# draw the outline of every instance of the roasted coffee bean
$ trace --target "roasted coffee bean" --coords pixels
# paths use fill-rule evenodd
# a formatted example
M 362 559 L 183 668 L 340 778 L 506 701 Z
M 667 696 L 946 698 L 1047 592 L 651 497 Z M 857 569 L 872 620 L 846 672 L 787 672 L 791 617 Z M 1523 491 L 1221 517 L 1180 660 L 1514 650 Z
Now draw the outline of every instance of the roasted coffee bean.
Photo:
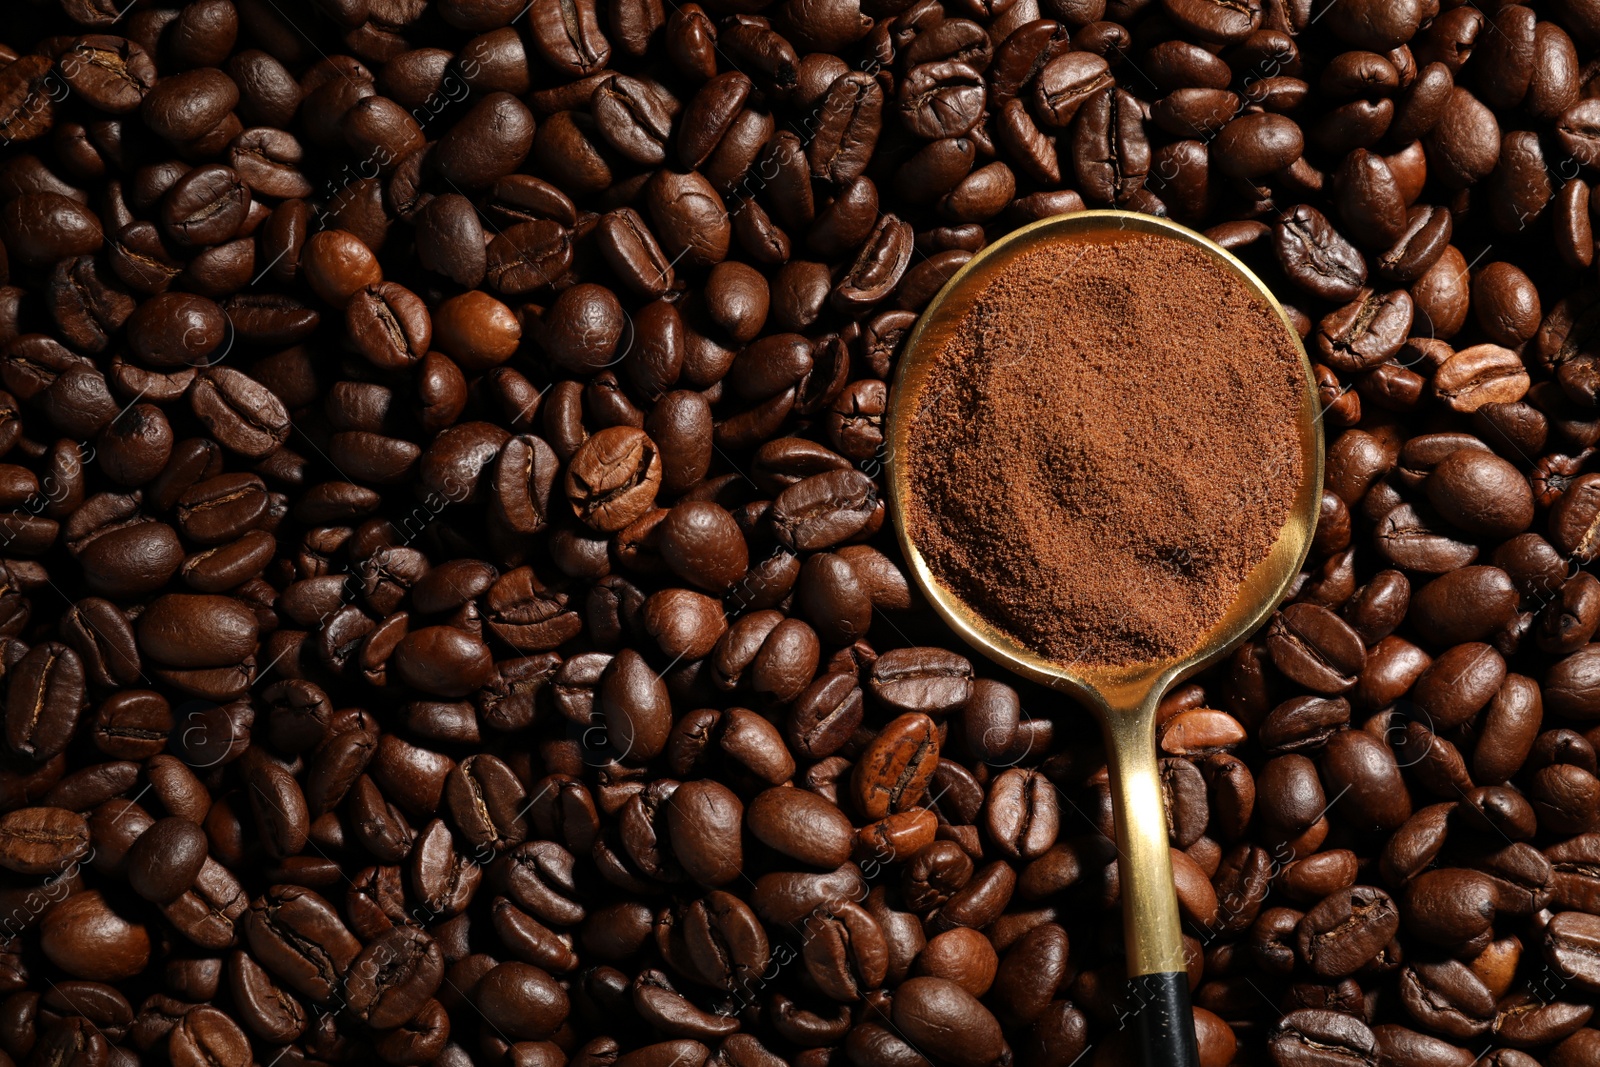
M 1260 724 L 1259 735 L 1261 742 L 1274 752 L 1306 752 L 1320 749 L 1332 734 L 1348 725 L 1350 718 L 1349 702 L 1343 699 L 1304 697 L 1290 700 L 1279 706 Z M 1367 670 L 1363 675 L 1363 683 L 1373 666 L 1369 658 Z
M 623 330 L 623 312 L 615 296 L 608 290 L 596 285 L 580 284 L 564 291 L 541 319 L 540 343 L 547 353 L 558 365 L 577 373 L 592 373 L 610 365 Z
M 149 611 L 140 616 L 137 631 L 141 651 L 161 663 L 178 668 L 219 667 L 237 664 L 253 653 L 257 648 L 258 621 L 241 601 L 229 597 L 170 594 L 153 602 Z
M 158 821 L 139 836 L 127 852 L 127 871 L 130 884 L 140 896 L 159 904 L 169 904 L 192 887 L 206 860 L 208 849 L 204 833 L 193 823 L 178 816 Z
M 1484 643 L 1468 642 L 1455 646 L 1444 652 L 1416 678 L 1412 690 L 1412 697 L 1431 729 L 1442 730 L 1462 725 L 1472 719 L 1498 692 L 1507 676 L 1505 660 L 1494 648 Z
M 671 723 L 666 686 L 637 653 L 624 649 L 606 669 L 600 681 L 597 708 L 603 716 L 612 743 L 625 759 L 649 760 L 665 746 Z
M 1377 1063 L 1377 1043 L 1373 1032 L 1358 1018 L 1348 1013 L 1319 1009 L 1300 1009 L 1283 1016 L 1268 1035 L 1267 1046 L 1274 1061 L 1286 1065 L 1331 1063 L 1336 1062 Z
M 1268 113 L 1241 116 L 1224 126 L 1216 137 L 1217 163 L 1223 172 L 1235 178 L 1256 179 L 1288 166 L 1300 157 L 1304 145 L 1303 136 L 1298 125 L 1286 117 Z
M 981 73 L 967 64 L 954 59 L 920 64 L 910 70 L 898 89 L 898 107 L 902 119 L 914 134 L 928 140 L 959 136 L 970 131 L 982 115 L 986 94 Z
M 811 865 L 823 868 L 836 867 L 849 858 L 854 835 L 848 819 L 836 806 L 813 794 L 783 789 L 769 789 L 756 797 L 747 807 L 746 820 L 753 834 L 770 847 Z
M 312 891 L 295 887 L 280 887 L 252 903 L 244 927 L 252 955 L 270 972 L 302 994 L 320 1003 L 329 1001 L 360 952 L 360 945 L 324 899 Z
M 1562 552 L 1583 562 L 1589 562 L 1600 550 L 1600 479 L 1580 475 L 1570 484 L 1552 509 L 1550 519 L 1551 542 Z
M 1408 884 L 1402 910 L 1409 927 L 1414 927 L 1418 936 L 1429 943 L 1452 947 L 1469 942 L 1489 929 L 1495 910 L 1495 896 L 1492 882 L 1479 872 L 1457 868 L 1442 868 L 1422 873 Z
M 1350 373 L 1371 369 L 1396 354 L 1410 330 L 1413 316 L 1412 299 L 1404 289 L 1385 293 L 1363 288 L 1352 302 L 1326 316 L 1319 325 L 1317 343 L 1320 356 L 1335 370 Z
M 535 121 L 527 108 L 509 92 L 494 92 L 484 96 L 446 132 L 435 150 L 429 153 L 428 160 L 445 179 L 467 189 L 482 188 L 515 171 L 528 153 L 534 139 Z
M 1440 646 L 1483 639 L 1508 623 L 1515 613 L 1516 593 L 1508 575 L 1497 567 L 1473 566 L 1459 569 L 1434 580 L 1417 592 L 1412 601 L 1409 619 L 1426 641 Z M 1462 613 L 1461 606 L 1468 598 L 1478 605 L 1478 613 L 1469 618 Z
M 890 294 L 904 275 L 914 248 L 911 226 L 893 214 L 882 214 L 877 221 L 848 270 L 835 284 L 829 295 L 830 302 L 838 310 L 847 312 L 872 306 Z
M 54 191 L 27 192 L 8 201 L 0 211 L 0 232 L 10 253 L 28 264 L 40 265 L 61 259 L 97 253 L 103 242 L 102 226 L 98 218 L 78 201 Z
M 770 518 L 775 532 L 781 543 L 792 550 L 812 551 L 836 545 L 861 530 L 872 517 L 878 503 L 872 481 L 856 470 L 840 470 L 811 476 L 785 489 L 773 503 Z
M 1386 946 L 1399 927 L 1399 912 L 1387 894 L 1373 887 L 1358 886 L 1337 892 L 1324 899 L 1300 920 L 1295 937 L 1296 951 L 1313 972 L 1325 978 L 1337 978 L 1352 973 Z
M 933 715 L 945 714 L 969 699 L 973 688 L 971 664 L 963 657 L 928 648 L 895 649 L 884 654 L 872 666 L 869 686 L 874 696 L 888 706 L 905 711 L 918 711 Z
M 227 367 L 214 367 L 198 376 L 188 395 L 193 412 L 223 446 L 249 458 L 262 458 L 281 447 L 289 435 L 290 420 L 281 402 L 271 391 L 241 371 Z
M 83 855 L 90 846 L 89 828 L 82 816 L 73 811 L 52 807 L 30 807 L 15 810 L 0 818 L 0 865 L 13 872 L 26 875 L 55 874 Z
M 613 271 L 626 285 L 646 296 L 660 297 L 672 289 L 675 279 L 672 263 L 639 213 L 630 208 L 620 208 L 603 216 L 597 225 L 596 238 L 602 254 Z
M 237 234 L 249 212 L 251 201 L 250 189 L 230 167 L 207 165 L 188 171 L 168 189 L 161 203 L 160 218 L 164 231 L 172 241 L 181 246 L 219 245 Z
M 621 529 L 641 516 L 651 506 L 661 479 L 661 460 L 654 443 L 642 431 L 628 427 L 610 427 L 588 438 L 573 457 L 566 476 L 565 488 L 574 512 L 582 521 L 596 529 L 609 532 Z
M 1394 754 L 1389 747 L 1365 731 L 1350 730 L 1334 734 L 1326 743 L 1321 759 L 1324 777 L 1339 799 L 1335 802 L 1354 823 L 1380 829 L 1391 829 L 1403 823 L 1411 814 L 1410 799 L 1400 784 L 1399 772 Z
M 383 282 L 354 293 L 345 308 L 347 336 L 354 347 L 373 364 L 383 369 L 399 369 L 420 361 L 430 346 L 432 325 L 427 312 L 420 299 L 399 284 Z
M 239 1007 L 241 1021 L 249 1032 L 264 1040 L 292 1040 L 304 1033 L 308 1020 L 304 1007 L 299 1001 L 274 983 L 270 975 L 245 952 L 236 950 L 227 957 L 227 975 L 229 991 Z
M 850 182 L 862 174 L 876 145 L 881 129 L 885 95 L 878 83 L 863 72 L 843 73 L 829 85 L 823 101 L 823 121 L 807 150 L 813 176 L 840 185 Z
M 5 721 L 7 745 L 14 754 L 41 763 L 59 754 L 72 739 L 85 701 L 85 682 L 81 660 L 71 648 L 56 642 L 46 642 L 31 649 L 14 664 L 7 679 Z
M 1036 111 L 1042 121 L 1053 127 L 1066 128 L 1086 100 L 1110 86 L 1112 81 L 1107 62 L 1101 57 L 1085 52 L 1067 52 L 1049 61 L 1038 73 L 1033 90 Z
M 1054 786 L 1040 774 L 1013 768 L 998 776 L 990 790 L 986 819 L 990 836 L 1004 853 L 1020 858 L 1033 858 L 1042 854 L 1054 843 L 1059 824 L 1059 816 Z
M 213 68 L 201 67 L 183 73 L 163 78 L 145 94 L 140 110 L 142 118 L 152 131 L 173 141 L 188 141 L 199 137 L 215 127 L 239 101 L 239 89 L 223 71 Z
M 1274 230 L 1275 248 L 1279 262 L 1290 279 L 1314 296 L 1332 300 L 1348 300 L 1355 297 L 1365 283 L 1367 272 L 1365 263 L 1359 252 L 1346 241 L 1320 212 L 1306 204 L 1292 209 Z
M 444 980 L 445 963 L 439 944 L 426 933 L 409 926 L 399 925 L 366 945 L 351 963 L 345 986 L 348 1006 L 355 1016 L 375 1028 L 384 1029 L 401 1025 L 414 1017 Z
M 1073 153 L 1078 179 L 1089 197 L 1103 203 L 1126 203 L 1142 188 L 1150 166 L 1150 150 L 1137 100 L 1123 89 L 1105 88 L 1086 99 L 1073 126 Z
M 845 903 L 827 916 L 819 916 L 808 920 L 803 958 L 810 976 L 824 994 L 838 1001 L 860 1000 L 862 992 L 882 985 L 888 970 L 888 947 L 881 927 L 865 909 L 854 903 Z
M 1378 257 L 1377 269 L 1384 278 L 1404 283 L 1417 281 L 1443 256 L 1453 234 L 1453 224 L 1448 212 L 1425 206 L 1413 206 L 1406 213 L 1404 221 L 1390 247 Z
M 1531 524 L 1533 516 L 1533 498 L 1526 479 L 1509 463 L 1496 456 L 1461 449 L 1445 457 L 1430 474 L 1426 489 L 1430 500 L 1445 519 L 1470 534 L 1503 540 L 1522 532 Z
M 654 89 L 646 83 L 629 77 L 613 75 L 596 85 L 590 104 L 597 130 L 613 148 L 637 164 L 659 165 L 666 157 L 666 143 L 672 130 L 672 116 Z M 703 157 L 687 164 L 692 167 L 703 161 Z
M 185 1012 L 172 1031 L 168 1041 L 169 1055 L 174 1065 L 224 1064 L 228 1066 L 249 1064 L 251 1058 L 248 1038 L 236 1022 L 221 1011 L 208 1005 L 198 1005 Z
M 1345 622 L 1326 609 L 1307 604 L 1296 604 L 1286 609 L 1277 616 L 1269 633 L 1268 646 L 1275 664 L 1289 677 L 1320 692 L 1332 694 L 1343 692 L 1353 687 L 1366 662 L 1360 638 Z
M 912 978 L 900 986 L 894 1003 L 893 1018 L 896 1028 L 917 1045 L 924 1046 L 931 1042 L 942 1044 L 950 1050 L 946 1056 L 952 1064 L 969 1067 L 993 1063 L 1002 1055 L 1004 1044 L 999 1025 L 987 1008 L 968 992 L 947 979 L 933 977 Z M 962 1037 L 957 1043 L 950 1040 L 958 1034 Z
M 486 253 L 486 269 L 490 285 L 501 293 L 515 295 L 532 291 L 548 284 L 560 276 L 569 266 L 572 253 L 570 233 L 558 224 L 545 220 L 514 225 L 491 240 Z
M 669 510 L 658 531 L 662 558 L 679 576 L 712 592 L 726 592 L 744 575 L 748 567 L 748 552 L 745 540 L 733 518 L 727 511 L 711 502 L 688 501 Z
M 653 225 L 653 232 L 671 260 L 682 260 L 686 265 L 706 267 L 719 262 L 727 256 L 731 234 L 726 208 L 722 199 L 702 175 L 694 171 L 680 175 L 661 169 L 645 188 L 645 196 Z
M 868 818 L 880 818 L 916 805 L 924 794 L 938 760 L 939 744 L 936 730 L 931 719 L 921 713 L 911 712 L 894 719 L 873 741 L 857 762 L 852 781 L 852 796 L 859 812 Z
M 822 760 L 834 754 L 848 741 L 852 733 L 861 723 L 863 712 L 862 694 L 853 675 L 835 672 L 822 675 L 797 697 L 790 712 L 785 735 L 798 753 Z
M 165 738 L 173 724 L 170 706 L 161 695 L 148 690 L 125 690 L 104 701 L 97 710 L 92 737 L 97 748 L 111 757 L 137 759 L 158 755 L 165 745 Z
M 3 68 L 5 72 L 0 81 L 0 129 L 8 141 L 25 142 L 40 137 L 52 127 L 59 89 L 55 89 L 48 80 L 54 72 L 54 65 L 47 55 L 28 55 L 15 58 Z
M 1563 585 L 1561 598 L 1550 601 L 1539 611 L 1538 628 L 1539 649 L 1551 654 L 1573 653 L 1588 643 L 1600 623 L 1600 586 L 1591 574 L 1579 573 Z
M 114 982 L 124 980 L 140 972 L 148 962 L 152 945 L 146 926 L 131 921 L 112 907 L 99 890 L 74 892 L 57 904 L 40 921 L 40 946 L 50 962 L 74 977 L 93 981 Z M 86 937 L 83 932 L 92 930 L 94 935 Z

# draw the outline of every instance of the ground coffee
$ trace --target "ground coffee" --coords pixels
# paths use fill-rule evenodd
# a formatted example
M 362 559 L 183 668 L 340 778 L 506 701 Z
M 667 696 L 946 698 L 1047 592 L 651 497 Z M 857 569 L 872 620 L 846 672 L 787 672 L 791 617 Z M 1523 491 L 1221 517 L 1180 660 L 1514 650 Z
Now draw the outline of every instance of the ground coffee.
M 936 358 L 909 434 L 910 528 L 938 579 L 1017 641 L 1055 660 L 1107 666 L 1185 653 L 1223 615 L 1242 579 L 1272 547 L 1303 477 L 1296 425 L 1305 379 L 1280 318 L 1236 277 L 1193 247 L 1167 237 L 1119 234 L 1110 242 L 1062 244 L 1023 252 L 997 274 L 963 315 Z

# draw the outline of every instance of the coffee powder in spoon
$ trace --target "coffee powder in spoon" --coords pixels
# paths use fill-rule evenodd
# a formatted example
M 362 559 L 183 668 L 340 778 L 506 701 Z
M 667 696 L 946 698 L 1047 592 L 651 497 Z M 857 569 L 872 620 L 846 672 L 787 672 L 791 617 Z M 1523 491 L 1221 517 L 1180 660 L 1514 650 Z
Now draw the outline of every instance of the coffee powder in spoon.
M 912 425 L 905 458 L 912 493 L 907 519 L 934 575 L 997 628 L 1046 658 L 1098 668 L 1182 656 L 1223 616 L 1244 577 L 1270 552 L 1304 478 L 1297 424 L 1305 385 L 1297 354 L 1277 312 L 1199 249 L 1172 238 L 1130 233 L 1105 241 L 1063 243 L 1030 250 L 1003 266 L 965 311 L 934 361 Z

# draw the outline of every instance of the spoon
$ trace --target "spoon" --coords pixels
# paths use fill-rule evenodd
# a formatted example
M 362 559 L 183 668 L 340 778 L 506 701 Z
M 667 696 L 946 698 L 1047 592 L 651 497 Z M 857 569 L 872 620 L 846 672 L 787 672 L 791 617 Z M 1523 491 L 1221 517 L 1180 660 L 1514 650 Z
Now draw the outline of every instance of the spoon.
M 901 548 L 916 582 L 939 616 L 971 646 L 1015 673 L 1069 695 L 1099 718 L 1105 740 L 1115 816 L 1131 1022 L 1140 1062 L 1147 1067 L 1193 1067 L 1198 1063 L 1179 913 L 1174 887 L 1155 739 L 1156 706 L 1171 686 L 1220 659 L 1260 626 L 1280 602 L 1306 559 L 1319 511 L 1323 477 L 1323 432 L 1315 380 L 1299 337 L 1282 308 L 1262 282 L 1232 254 L 1199 233 L 1164 219 L 1126 211 L 1098 210 L 1055 216 L 1024 226 L 984 248 L 950 278 L 924 311 L 901 353 L 887 425 L 889 508 Z M 895 461 L 906 452 L 920 397 L 945 340 L 994 274 L 1019 255 L 1047 246 L 1109 241 L 1140 234 L 1176 239 L 1197 248 L 1238 278 L 1278 316 L 1301 361 L 1306 380 L 1297 433 L 1304 475 L 1287 518 L 1269 552 L 1244 579 L 1223 617 L 1183 656 L 1112 668 L 1052 661 L 1017 643 L 939 581 L 915 542 L 906 515 L 913 490 L 906 464 Z

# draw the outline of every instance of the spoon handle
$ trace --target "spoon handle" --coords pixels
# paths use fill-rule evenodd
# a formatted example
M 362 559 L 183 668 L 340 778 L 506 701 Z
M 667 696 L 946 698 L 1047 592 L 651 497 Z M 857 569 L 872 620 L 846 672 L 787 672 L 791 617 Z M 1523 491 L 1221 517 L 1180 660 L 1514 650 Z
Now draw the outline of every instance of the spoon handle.
M 1187 975 L 1183 972 L 1163 972 L 1140 975 L 1129 980 L 1129 994 L 1137 1016 L 1133 1023 L 1138 1062 L 1143 1067 L 1197 1067 L 1199 1061 Z
M 1104 717 L 1119 856 L 1119 872 L 1129 985 L 1129 1007 L 1124 1022 L 1132 1027 L 1142 1067 L 1197 1067 L 1198 1056 L 1179 913 L 1175 892 L 1154 732 L 1156 705 L 1162 693 L 1154 688 L 1133 707 L 1111 707 Z

